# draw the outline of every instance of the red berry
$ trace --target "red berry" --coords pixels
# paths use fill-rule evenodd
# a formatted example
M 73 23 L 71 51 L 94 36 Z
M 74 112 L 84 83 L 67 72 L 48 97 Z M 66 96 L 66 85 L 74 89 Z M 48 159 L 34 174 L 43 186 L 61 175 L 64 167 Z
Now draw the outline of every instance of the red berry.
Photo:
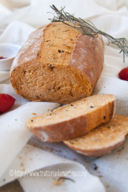
M 6 57 L 0 56 L 0 59 L 6 59 Z
M 120 79 L 128 81 L 128 68 L 125 68 L 121 70 L 119 74 L 119 77 Z
M 16 99 L 11 96 L 7 94 L 0 94 L 0 113 L 7 112 L 13 105 L 15 101 L 15 100 Z

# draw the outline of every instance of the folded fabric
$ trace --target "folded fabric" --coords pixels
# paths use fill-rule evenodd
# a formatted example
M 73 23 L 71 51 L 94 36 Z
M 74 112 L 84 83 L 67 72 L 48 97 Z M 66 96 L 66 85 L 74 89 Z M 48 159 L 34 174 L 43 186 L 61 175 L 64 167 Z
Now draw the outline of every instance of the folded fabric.
M 0 71 L 0 82 L 4 82 L 8 80 L 9 78 L 9 72 L 7 71 Z
M 31 133 L 29 131 L 26 127 L 26 123 L 27 119 L 35 115 L 38 115 L 43 113 L 58 106 L 58 104 L 53 103 L 33 102 L 26 102 L 28 103 L 24 104 L 21 106 L 16 108 L 11 111 L 0 116 L 0 125 L 2 125 L 0 132 L 1 137 L 0 142 L 0 178 L 2 175 L 6 170 L 15 158 L 31 137 Z M 13 89 L 10 93 L 10 88 L 7 90 L 6 88 L 6 93 L 12 95 Z M 22 100 L 19 97 L 19 101 L 17 96 L 18 104 L 20 104 L 20 100 L 22 105 Z M 1 90 L 2 94 L 5 87 L 3 90 L 1 86 Z M 11 150 L 11 154 L 10 152 Z
M 117 151 L 112 153 L 112 154 L 102 157 L 96 160 L 95 163 L 99 172 L 102 174 L 102 182 L 103 180 L 105 185 L 109 190 L 107 191 L 114 192 L 127 192 L 128 190 L 127 180 L 128 174 L 128 141 L 127 141 L 124 146 Z
M 63 192 L 67 191 L 68 192 L 74 191 L 75 192 L 95 192 L 105 192 L 105 190 L 103 186 L 98 178 L 88 173 L 84 166 L 80 165 L 80 164 L 57 156 L 51 153 L 32 146 L 27 144 L 24 148 L 14 161 L 10 167 L 3 176 L 0 182 L 0 185 L 2 185 L 9 182 L 14 180 L 15 178 L 19 178 L 19 182 L 20 182 L 25 192 L 35 192 L 38 188 L 38 192 L 42 192 L 51 191 L 55 192 L 59 191 Z
M 28 37 L 28 36 L 34 29 L 34 28 L 26 24 L 19 21 L 15 21 L 17 20 L 14 21 L 8 25 L 0 36 L 0 43 L 11 43 L 15 44 L 22 45 Z
M 15 21 L 13 22 L 7 26 L 3 32 L 0 36 L 0 43 L 11 43 L 19 45 L 19 47 L 24 43 L 30 33 L 31 32 L 35 29 L 34 28 L 24 23 L 17 21 Z M 0 63 L 0 83 L 6 83 L 9 78 L 9 71 L 3 71 L 2 67 L 3 69 L 4 67 L 4 63 Z

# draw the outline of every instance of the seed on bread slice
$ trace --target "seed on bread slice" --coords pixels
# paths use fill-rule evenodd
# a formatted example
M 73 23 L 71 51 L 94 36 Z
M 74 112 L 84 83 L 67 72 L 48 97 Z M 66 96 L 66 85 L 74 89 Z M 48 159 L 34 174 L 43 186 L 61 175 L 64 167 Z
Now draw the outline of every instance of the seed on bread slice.
M 69 147 L 78 152 L 87 156 L 97 157 L 103 155 L 104 155 L 118 148 L 124 142 L 126 137 L 128 133 L 128 116 L 124 116 L 116 115 L 115 116 L 110 122 L 100 126 L 90 132 L 85 136 L 77 138 L 72 140 L 64 141 L 65 144 Z
M 115 97 L 116 96 L 110 95 L 94 95 L 89 97 L 88 97 L 72 103 L 58 108 L 51 112 L 35 117 L 34 117 L 27 121 L 27 127 L 39 138 L 43 141 L 54 142 L 58 142 L 82 136 L 86 134 L 91 130 L 95 128 L 101 124 L 110 121 L 113 116 Z

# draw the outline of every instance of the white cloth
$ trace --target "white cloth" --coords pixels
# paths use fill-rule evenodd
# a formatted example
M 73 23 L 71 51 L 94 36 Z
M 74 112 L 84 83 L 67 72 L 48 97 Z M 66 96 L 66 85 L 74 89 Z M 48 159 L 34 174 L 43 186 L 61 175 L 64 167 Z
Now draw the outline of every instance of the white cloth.
M 66 180 L 59 186 L 54 185 L 54 182 L 58 177 L 54 175 L 34 177 L 26 176 L 19 179 L 24 191 L 28 192 L 43 191 L 43 192 L 50 191 L 69 191 L 103 192 L 105 191 L 103 186 L 99 179 L 89 174 L 85 168 L 81 165 L 72 161 L 69 161 L 40 149 L 26 144 L 31 136 L 31 135 L 25 126 L 25 121 L 35 113 L 40 114 L 48 110 L 58 106 L 58 104 L 46 103 L 26 103 L 27 101 L 16 95 L 10 85 L 0 84 L 0 92 L 8 93 L 16 97 L 16 103 L 13 110 L 1 116 L 0 117 L 1 126 L 0 133 L 1 138 L 0 141 L 0 185 L 2 185 L 20 177 L 17 174 L 9 175 L 11 169 L 13 171 L 16 169 L 21 170 L 23 175 L 40 169 L 44 171 L 52 171 L 56 172 L 59 169 L 67 174 L 67 170 L 73 172 L 79 171 L 85 173 L 83 177 L 77 178 L 77 182 L 74 183 L 70 181 Z M 117 37 L 127 37 L 128 33 L 128 0 L 103 0 L 105 1 L 97 0 L 76 0 L 72 1 L 64 0 L 56 1 L 58 0 L 29 0 L 25 1 L 19 0 L 0 0 L 0 24 L 1 22 L 0 30 L 0 43 L 7 42 L 21 45 L 27 38 L 30 32 L 36 27 L 47 24 L 49 22 L 48 18 L 53 16 L 48 12 L 52 12 L 49 6 L 54 3 L 58 8 L 65 6 L 67 11 L 81 17 L 90 19 L 99 28 Z M 95 93 L 114 93 L 117 97 L 117 112 L 121 114 L 128 115 L 128 109 L 127 105 L 128 95 L 128 83 L 119 79 L 118 74 L 121 68 L 128 65 L 128 58 L 124 64 L 123 62 L 122 55 L 119 54 L 119 50 L 105 46 L 105 64 L 104 69 L 95 89 Z M 116 161 L 117 157 L 117 152 L 108 156 L 102 157 L 97 160 L 91 161 L 88 165 L 84 161 L 85 157 L 75 154 L 79 162 L 83 163 L 86 167 L 90 168 L 91 163 L 94 162 L 98 165 L 100 172 L 103 176 L 102 180 L 108 192 L 127 192 L 128 190 L 127 180 L 128 174 L 126 168 L 128 164 L 125 160 L 127 150 L 123 150 L 118 157 L 118 161 Z M 53 149 L 57 149 L 61 150 L 60 155 L 70 159 L 74 159 L 74 153 L 61 144 L 52 145 Z M 9 72 L 0 71 L 0 81 L 7 80 L 8 78 Z M 69 176 L 76 181 L 76 176 L 72 175 Z M 14 121 L 18 118 L 18 122 Z M 21 108 L 17 106 L 22 105 Z M 52 146 L 49 143 L 48 146 Z
M 94 186 L 96 192 L 103 192 L 104 188 L 102 184 L 100 183 L 98 178 L 93 176 L 87 172 L 83 166 L 78 163 L 64 159 L 51 153 L 45 151 L 29 145 L 26 145 L 24 149 L 22 150 L 20 154 L 14 161 L 11 166 L 11 170 L 10 167 L 3 176 L 1 180 L 1 182 L 5 179 L 9 181 L 15 180 L 14 179 L 25 175 L 30 173 L 30 175 L 23 177 L 19 180 L 25 192 L 29 192 L 31 191 L 36 192 L 38 189 L 38 192 L 52 191 L 54 192 L 65 191 L 90 192 L 94 191 Z M 59 177 L 66 177 L 71 178 L 75 181 L 74 182 L 68 181 L 64 182 L 59 186 L 54 185 L 54 183 L 58 178 Z M 35 172 L 33 171 L 38 170 Z

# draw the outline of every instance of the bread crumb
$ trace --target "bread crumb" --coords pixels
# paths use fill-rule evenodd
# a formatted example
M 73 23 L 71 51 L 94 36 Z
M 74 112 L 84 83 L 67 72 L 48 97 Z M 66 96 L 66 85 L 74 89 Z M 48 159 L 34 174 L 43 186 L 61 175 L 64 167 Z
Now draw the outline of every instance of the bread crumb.
M 97 177 L 101 178 L 104 176 L 100 175 Z
M 59 178 L 53 182 L 53 185 L 60 186 L 64 181 L 64 179 L 63 178 Z
M 44 149 L 49 151 L 53 152 L 54 149 L 50 147 L 46 146 L 45 145 Z
M 32 113 L 32 115 L 37 115 L 37 113 Z
M 26 169 L 25 168 L 21 168 L 23 169 L 21 170 L 25 172 Z
M 21 160 L 22 158 L 22 156 L 17 157 Z
M 20 166 L 22 166 L 23 168 L 24 164 L 23 161 L 22 163 L 21 161 Z
M 57 186 L 58 186 L 62 184 L 64 184 L 62 183 L 66 180 L 73 182 L 76 182 L 71 178 L 65 177 L 60 177 L 52 183 Z

